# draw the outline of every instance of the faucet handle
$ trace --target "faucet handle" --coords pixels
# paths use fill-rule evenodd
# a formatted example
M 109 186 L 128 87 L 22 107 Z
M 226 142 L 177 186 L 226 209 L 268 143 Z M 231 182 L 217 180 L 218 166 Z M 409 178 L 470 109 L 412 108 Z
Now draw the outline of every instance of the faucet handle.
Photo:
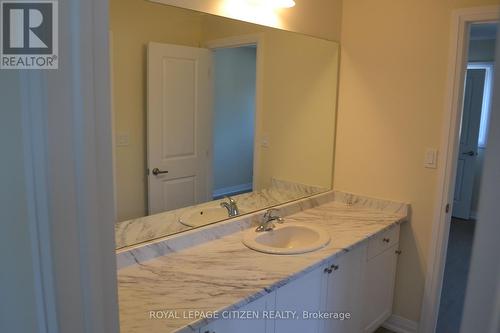
M 263 216 L 265 220 L 275 220 L 280 223 L 283 223 L 284 219 L 280 216 L 278 214 L 276 215 L 272 215 L 275 213 L 279 213 L 280 211 L 279 209 L 275 208 L 270 208 L 265 212 L 264 216 Z
M 225 196 L 226 199 L 231 203 L 236 203 L 236 201 L 230 196 Z

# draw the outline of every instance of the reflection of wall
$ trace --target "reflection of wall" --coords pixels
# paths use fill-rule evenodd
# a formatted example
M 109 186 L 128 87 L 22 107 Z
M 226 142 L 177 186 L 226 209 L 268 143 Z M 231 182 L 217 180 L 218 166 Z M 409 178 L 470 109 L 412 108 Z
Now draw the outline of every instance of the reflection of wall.
M 214 52 L 215 77 L 214 84 L 215 91 L 214 120 L 214 152 L 213 156 L 214 184 L 214 191 L 219 191 L 225 188 L 234 187 L 253 183 L 253 175 L 254 134 L 255 116 L 255 91 L 256 69 L 256 49 L 252 47 L 239 47 L 241 48 L 221 49 Z
M 263 106 L 265 111 L 262 120 L 262 130 L 259 134 L 261 139 L 268 139 L 269 148 L 260 147 L 260 187 L 269 187 L 271 177 L 285 180 L 329 188 L 332 180 L 333 146 L 335 134 L 335 115 L 337 84 L 337 45 L 332 43 L 295 34 L 280 34 L 276 32 L 266 33 L 264 44 L 264 77 Z
M 146 148 L 146 45 L 150 41 L 201 47 L 208 41 L 229 36 L 256 33 L 261 33 L 264 41 L 263 48 L 264 78 L 262 92 L 262 104 L 263 114 L 260 124 L 256 124 L 256 136 L 261 140 L 265 134 L 269 137 L 270 147 L 259 149 L 257 153 L 258 167 L 266 171 L 256 181 L 255 188 L 261 188 L 270 184 L 271 177 L 327 188 L 331 187 L 333 144 L 335 128 L 335 112 L 337 83 L 337 44 L 326 41 L 212 16 L 141 0 L 110 0 L 110 24 L 113 35 L 113 52 L 116 135 L 129 134 L 131 144 L 116 148 L 118 221 L 146 215 L 147 211 Z M 284 47 L 293 47 L 296 52 L 286 51 Z
M 442 137 L 444 104 L 449 49 L 451 12 L 454 8 L 497 4 L 498 0 L 422 1 L 382 1 L 350 0 L 343 2 L 342 27 L 341 69 L 336 146 L 334 184 L 336 189 L 377 197 L 410 202 L 412 206 L 411 224 L 401 225 L 401 247 L 403 254 L 399 261 L 394 306 L 394 314 L 413 320 L 419 320 L 434 212 L 437 172 L 423 167 L 424 154 L 427 147 L 439 147 Z
M 146 59 L 147 42 L 151 41 L 177 44 L 189 46 L 198 46 L 201 38 L 201 16 L 192 15 L 191 11 L 179 9 L 173 10 L 169 7 L 140 0 L 110 0 L 110 28 L 113 33 L 113 42 L 114 90 L 115 130 L 117 135 L 125 134 L 129 135 L 129 146 L 116 147 L 116 158 L 117 202 L 118 220 L 124 220 L 145 215 L 147 211 L 147 180 L 145 175 L 146 165 Z
M 204 40 L 211 40 L 256 32 L 260 33 L 262 40 L 262 63 L 263 67 L 262 96 L 262 105 L 263 113 L 256 128 L 257 142 L 268 141 L 268 148 L 258 144 L 256 154 L 259 162 L 256 177 L 255 188 L 259 189 L 269 187 L 272 177 L 295 182 L 329 188 L 332 182 L 333 147 L 335 133 L 335 119 L 338 67 L 338 45 L 327 41 L 293 33 L 287 33 L 209 16 L 205 19 Z

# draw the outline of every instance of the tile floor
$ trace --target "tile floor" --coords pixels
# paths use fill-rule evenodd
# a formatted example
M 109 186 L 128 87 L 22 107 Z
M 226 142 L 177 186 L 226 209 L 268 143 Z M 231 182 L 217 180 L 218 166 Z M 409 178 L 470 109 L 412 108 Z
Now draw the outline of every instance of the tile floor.
M 446 262 L 440 308 L 436 333 L 458 333 L 461 321 L 466 287 L 475 226 L 475 221 L 469 220 L 462 220 L 454 218 L 451 223 L 450 232 Z

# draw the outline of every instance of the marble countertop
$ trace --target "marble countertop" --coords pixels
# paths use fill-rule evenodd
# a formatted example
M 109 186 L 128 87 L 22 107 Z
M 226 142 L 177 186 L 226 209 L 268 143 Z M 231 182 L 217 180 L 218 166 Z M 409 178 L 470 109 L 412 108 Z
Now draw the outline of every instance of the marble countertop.
M 115 226 L 115 233 L 116 237 L 115 242 L 117 249 L 129 246 L 192 229 L 194 228 L 179 223 L 179 217 L 187 211 L 212 207 L 219 207 L 220 203 L 227 199 L 220 199 L 191 206 L 129 220 L 118 222 Z M 300 184 L 277 179 L 273 179 L 269 188 L 233 196 L 237 203 L 241 213 L 244 214 L 256 211 L 323 192 L 327 192 L 327 189 L 315 186 Z
M 320 266 L 327 261 L 386 229 L 407 219 L 407 209 L 383 209 L 366 200 L 355 200 L 366 204 L 355 204 L 333 200 L 285 217 L 285 223 L 298 222 L 317 225 L 330 233 L 331 241 L 327 246 L 317 251 L 298 255 L 272 255 L 253 251 L 242 244 L 243 231 L 237 232 L 187 248 L 121 268 L 118 273 L 119 300 L 121 333 L 146 332 L 150 333 L 185 332 L 195 332 L 210 321 L 206 319 L 184 316 L 184 311 L 219 311 L 236 309 L 262 296 Z M 158 319 L 150 319 L 150 311 L 163 311 L 171 316 L 176 310 L 180 318 Z

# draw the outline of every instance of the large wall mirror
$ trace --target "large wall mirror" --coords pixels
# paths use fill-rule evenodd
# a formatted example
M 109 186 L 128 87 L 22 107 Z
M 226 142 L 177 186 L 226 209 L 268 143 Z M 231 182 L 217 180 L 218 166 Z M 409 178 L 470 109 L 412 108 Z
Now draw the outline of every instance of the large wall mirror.
M 337 43 L 307 36 L 143 0 L 110 0 L 110 40 L 113 100 L 116 204 L 117 208 L 116 240 L 117 249 L 224 220 L 329 190 L 332 185 L 339 47 Z

